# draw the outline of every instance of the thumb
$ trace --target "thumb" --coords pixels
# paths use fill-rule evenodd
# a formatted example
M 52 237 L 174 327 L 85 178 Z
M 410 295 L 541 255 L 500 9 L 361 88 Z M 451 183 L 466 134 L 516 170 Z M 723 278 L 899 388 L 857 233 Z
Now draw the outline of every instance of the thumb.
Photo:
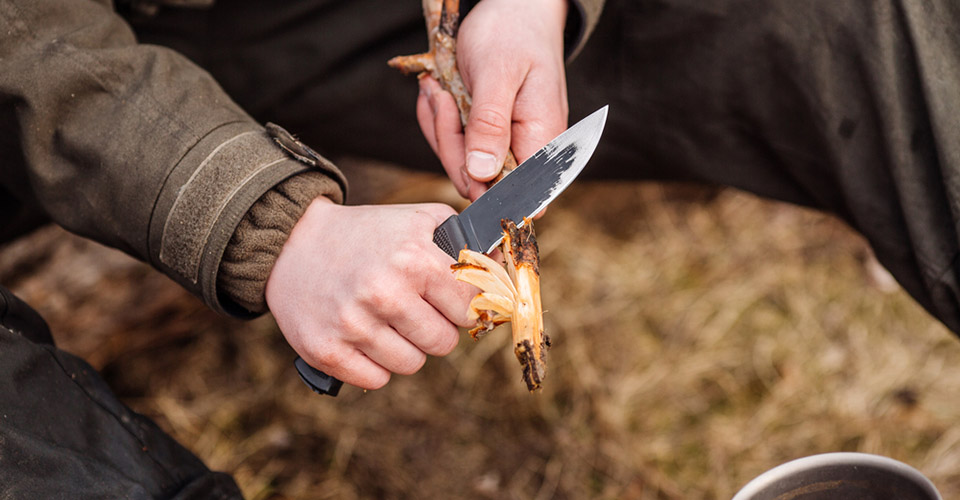
M 512 114 L 516 92 L 510 92 L 511 85 L 495 84 L 489 87 L 475 81 L 473 92 L 473 104 L 464 131 L 466 158 L 465 166 L 469 176 L 475 180 L 485 182 L 494 179 L 500 172 L 511 141 Z

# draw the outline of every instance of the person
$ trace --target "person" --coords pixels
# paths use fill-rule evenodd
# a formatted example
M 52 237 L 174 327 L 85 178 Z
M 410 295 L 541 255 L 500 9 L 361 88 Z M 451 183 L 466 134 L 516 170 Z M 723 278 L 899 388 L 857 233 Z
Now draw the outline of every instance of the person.
M 957 150 L 953 136 L 958 90 L 958 35 L 949 28 L 959 9 L 950 3 L 714 0 L 549 0 L 464 2 L 457 61 L 475 101 L 467 126 L 461 130 L 452 98 L 427 78 L 419 86 L 384 64 L 392 56 L 423 51 L 426 45 L 419 2 L 390 0 L 318 0 L 281 4 L 251 0 L 135 0 L 117 1 L 0 0 L 0 147 L 4 238 L 22 233 L 44 218 L 146 260 L 223 313 L 249 317 L 270 310 L 290 345 L 309 363 L 353 385 L 374 390 L 386 384 L 391 373 L 414 373 L 429 355 L 445 355 L 455 346 L 473 289 L 450 278 L 450 258 L 431 243 L 432 230 L 454 211 L 445 205 L 345 206 L 346 176 L 327 159 L 350 154 L 445 171 L 463 196 L 476 199 L 510 147 L 523 159 L 565 128 L 568 121 L 609 103 L 610 113 L 603 139 L 585 175 L 593 178 L 678 180 L 721 184 L 832 212 L 866 235 L 878 258 L 922 305 L 954 331 L 960 330 L 956 264 Z M 7 291 L 0 289 L 0 462 L 0 483 L 9 497 L 49 497 L 66 492 L 111 497 L 232 498 L 240 495 L 230 476 L 213 472 L 147 419 L 121 405 L 87 363 L 56 349 L 41 319 Z M 323 155 L 306 154 L 288 130 Z

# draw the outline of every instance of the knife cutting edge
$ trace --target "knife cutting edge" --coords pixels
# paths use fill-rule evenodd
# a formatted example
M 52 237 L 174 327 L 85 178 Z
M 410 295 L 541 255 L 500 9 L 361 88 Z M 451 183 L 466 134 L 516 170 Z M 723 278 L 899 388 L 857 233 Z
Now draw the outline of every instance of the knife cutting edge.
M 608 106 L 604 106 L 570 127 L 505 176 L 459 214 L 451 216 L 435 229 L 433 242 L 450 256 L 457 260 L 460 249 L 466 248 L 488 254 L 503 239 L 501 219 L 510 219 L 519 226 L 523 224 L 524 219 L 540 212 L 573 182 L 593 154 L 602 134 L 608 112 Z M 337 396 L 343 382 L 313 367 L 298 356 L 295 366 L 302 380 L 315 392 L 322 395 Z

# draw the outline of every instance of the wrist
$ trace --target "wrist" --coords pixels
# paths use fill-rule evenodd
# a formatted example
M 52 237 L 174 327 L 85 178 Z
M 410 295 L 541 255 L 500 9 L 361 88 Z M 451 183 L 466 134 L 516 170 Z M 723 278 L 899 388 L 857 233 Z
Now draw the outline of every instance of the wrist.
M 310 200 L 277 248 L 274 260 L 265 278 L 263 292 L 264 306 L 269 309 L 280 301 L 289 301 L 294 299 L 287 291 L 289 287 L 283 285 L 290 283 L 290 277 L 299 277 L 298 269 L 303 267 L 304 261 L 302 248 L 313 248 L 317 246 L 310 242 L 318 232 L 324 234 L 322 223 L 338 216 L 333 211 L 342 207 L 337 201 L 325 196 L 318 196 Z

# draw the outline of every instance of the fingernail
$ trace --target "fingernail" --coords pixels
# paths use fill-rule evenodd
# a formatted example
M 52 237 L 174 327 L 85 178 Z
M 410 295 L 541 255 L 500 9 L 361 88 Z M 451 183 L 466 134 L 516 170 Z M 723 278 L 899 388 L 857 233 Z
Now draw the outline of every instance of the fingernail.
M 466 164 L 466 169 L 473 178 L 480 179 L 486 179 L 495 176 L 499 170 L 500 166 L 496 158 L 492 155 L 488 153 L 477 151 L 472 151 L 467 155 Z

